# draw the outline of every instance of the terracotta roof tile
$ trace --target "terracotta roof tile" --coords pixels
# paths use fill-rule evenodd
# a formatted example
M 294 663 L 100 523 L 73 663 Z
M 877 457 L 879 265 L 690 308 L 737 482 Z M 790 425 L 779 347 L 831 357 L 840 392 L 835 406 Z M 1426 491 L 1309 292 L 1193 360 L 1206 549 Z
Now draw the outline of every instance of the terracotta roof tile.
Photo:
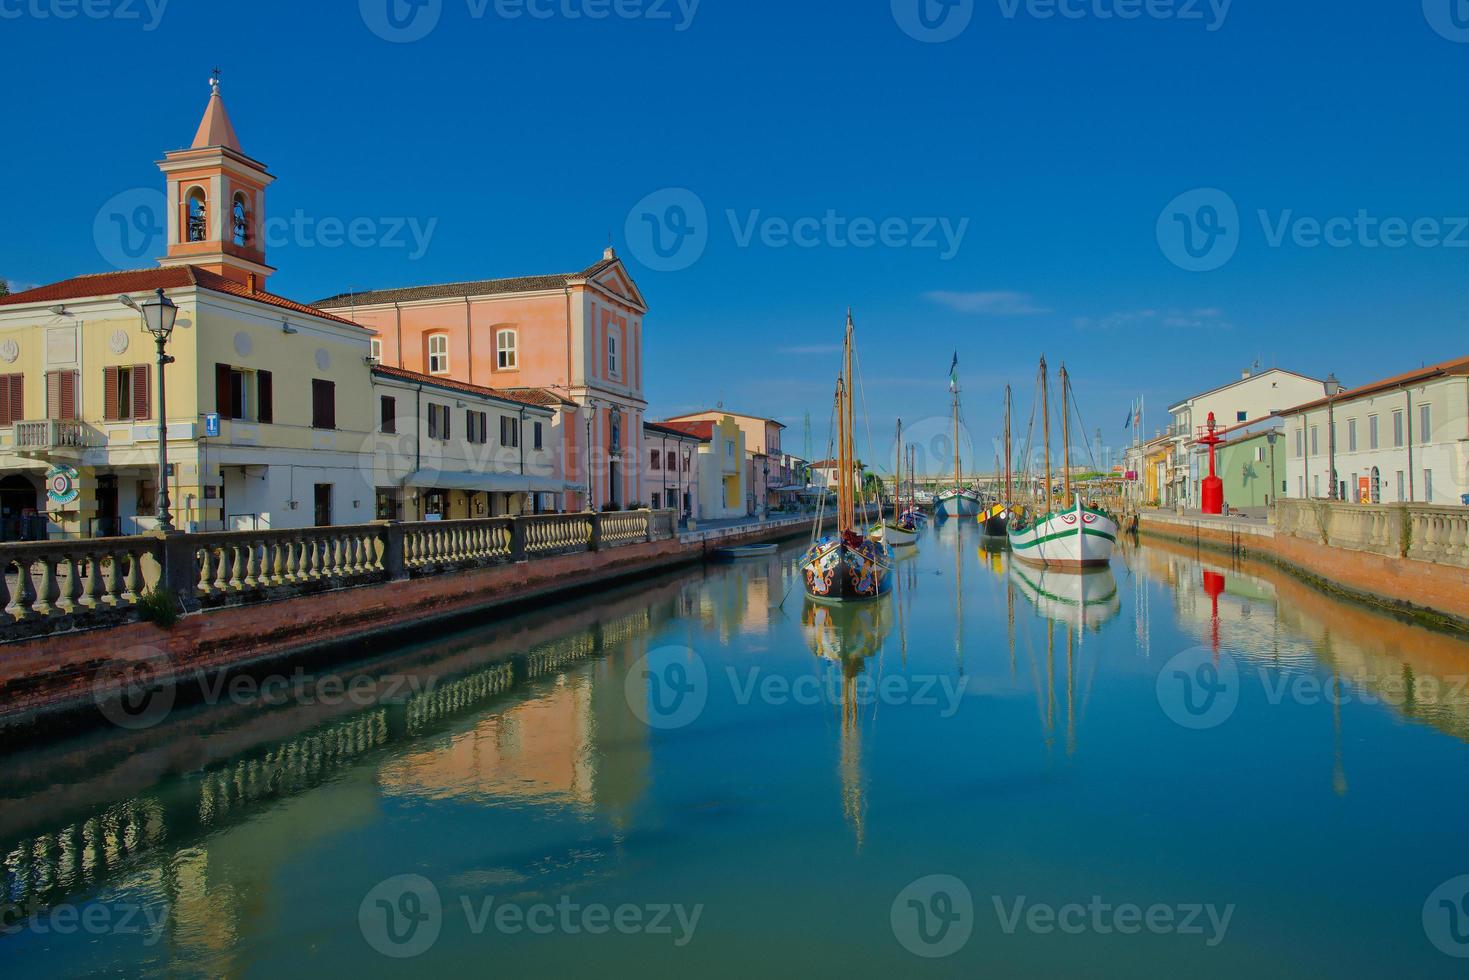
M 687 421 L 665 420 L 656 424 L 673 431 L 695 436 L 704 440 L 712 440 L 715 423 L 707 420 L 701 421 Z
M 297 313 L 321 318 L 363 329 L 358 324 L 322 310 L 263 291 L 251 292 L 248 287 L 198 266 L 185 265 L 158 268 L 84 275 L 0 298 L 0 306 L 92 298 L 112 298 L 120 294 L 147 292 L 160 288 L 167 290 L 198 287 L 251 300 Z
M 580 272 L 458 282 L 369 291 L 340 293 L 317 301 L 316 306 L 337 309 L 350 307 L 491 295 L 563 289 L 571 280 L 589 278 L 615 263 L 617 259 L 605 259 Z
M 693 438 L 703 441 L 712 441 L 712 432 L 708 435 L 700 435 L 683 427 L 670 423 L 644 422 L 644 429 L 664 433 L 682 438 Z
M 1469 357 L 1462 357 L 1432 365 L 1426 366 L 1376 381 L 1351 389 L 1343 389 L 1334 401 L 1339 402 L 1390 390 L 1404 384 L 1415 384 L 1450 375 L 1469 375 Z M 1330 399 L 1323 397 L 1313 401 L 1282 410 L 1279 415 L 1288 416 L 1314 409 L 1327 405 Z

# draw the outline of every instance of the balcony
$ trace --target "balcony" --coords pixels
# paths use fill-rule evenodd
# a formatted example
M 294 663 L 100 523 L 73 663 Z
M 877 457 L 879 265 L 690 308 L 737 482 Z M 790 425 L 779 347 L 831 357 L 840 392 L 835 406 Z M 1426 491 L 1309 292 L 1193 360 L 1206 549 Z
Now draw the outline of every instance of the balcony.
M 76 456 L 86 449 L 101 445 L 103 441 L 101 434 L 80 420 L 65 420 L 48 419 L 16 422 L 13 427 L 14 450 L 17 454 L 34 458 L 43 458 L 55 456 Z

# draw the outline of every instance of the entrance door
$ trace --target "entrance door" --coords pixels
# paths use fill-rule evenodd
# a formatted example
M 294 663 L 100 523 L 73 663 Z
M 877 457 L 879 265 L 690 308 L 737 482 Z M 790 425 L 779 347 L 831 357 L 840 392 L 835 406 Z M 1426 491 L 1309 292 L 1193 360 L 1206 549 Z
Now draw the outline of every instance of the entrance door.
M 111 537 L 120 535 L 118 481 L 116 476 L 99 476 L 96 493 L 97 511 L 92 533 L 92 537 Z
M 616 462 L 609 464 L 609 492 L 608 499 L 614 509 L 622 509 L 622 500 L 620 472 L 620 465 Z
M 45 518 L 39 513 L 42 509 L 36 487 L 25 475 L 13 474 L 0 480 L 0 541 L 18 541 L 41 540 L 46 537 Z
M 332 526 L 332 493 L 333 485 L 327 484 L 315 484 L 314 489 L 314 508 L 315 526 L 323 527 Z

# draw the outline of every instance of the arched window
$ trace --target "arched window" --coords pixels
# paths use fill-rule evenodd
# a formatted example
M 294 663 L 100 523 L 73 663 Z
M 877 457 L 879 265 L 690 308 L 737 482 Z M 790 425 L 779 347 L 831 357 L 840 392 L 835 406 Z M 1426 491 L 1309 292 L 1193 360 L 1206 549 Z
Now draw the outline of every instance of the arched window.
M 186 242 L 205 242 L 208 237 L 208 220 L 206 196 L 202 188 L 195 187 L 189 191 L 186 199 L 185 238 Z
M 234 199 L 231 215 L 232 241 L 237 246 L 244 247 L 250 245 L 250 217 L 247 205 L 247 200 L 244 194 L 237 194 Z
M 515 370 L 518 366 L 518 358 L 517 351 L 518 343 L 517 332 L 512 329 L 502 329 L 497 332 L 496 337 L 497 359 L 497 368 L 501 370 Z
M 609 376 L 613 378 L 618 377 L 618 337 L 616 331 L 609 329 L 607 341 L 607 364 Z
M 448 347 L 448 335 L 444 333 L 436 333 L 428 336 L 428 348 L 429 374 L 448 374 L 450 369 Z

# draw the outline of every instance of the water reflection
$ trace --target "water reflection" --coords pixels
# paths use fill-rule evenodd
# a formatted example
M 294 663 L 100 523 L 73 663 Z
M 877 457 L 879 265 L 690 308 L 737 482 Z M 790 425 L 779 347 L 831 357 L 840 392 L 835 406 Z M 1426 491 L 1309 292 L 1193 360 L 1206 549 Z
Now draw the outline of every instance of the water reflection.
M 570 879 L 585 889 L 675 879 L 691 861 L 708 896 L 736 908 L 749 895 L 719 892 L 721 881 L 786 873 L 792 889 L 816 897 L 856 866 L 895 879 L 940 867 L 1008 869 L 1001 856 L 1012 845 L 1031 875 L 1047 864 L 1024 834 L 1101 811 L 1113 822 L 1102 849 L 1132 834 L 1150 847 L 1108 852 L 1109 863 L 1141 876 L 1157 865 L 1161 784 L 1182 776 L 1150 766 L 1135 749 L 1164 725 L 1153 687 L 1161 662 L 1191 644 L 1235 658 L 1254 683 L 1252 708 L 1281 680 L 1319 680 L 1319 702 L 1284 701 L 1268 716 L 1237 715 L 1216 744 L 1253 760 L 1248 779 L 1223 767 L 1211 775 L 1247 807 L 1254 797 L 1289 791 L 1302 815 L 1338 832 L 1355 811 L 1313 811 L 1311 793 L 1295 786 L 1304 772 L 1335 805 L 1395 805 L 1402 793 L 1436 788 L 1398 785 L 1377 761 L 1416 732 L 1415 751 L 1469 742 L 1469 644 L 1321 593 L 1271 566 L 1223 560 L 1165 543 L 1121 550 L 1113 568 L 1069 574 L 1013 565 L 1004 551 L 980 547 L 976 527 L 952 521 L 895 560 L 893 592 L 877 602 L 833 607 L 803 600 L 792 553 L 685 573 L 482 629 L 387 652 L 357 668 L 367 676 L 406 675 L 434 681 L 409 696 L 359 708 L 233 705 L 182 713 L 150 733 L 108 732 L 0 759 L 0 885 L 7 900 L 41 908 L 87 895 L 120 895 L 169 908 L 167 941 L 152 950 L 87 947 L 52 939 L 58 974 L 160 972 L 172 962 L 212 975 L 258 971 L 265 952 L 298 935 L 289 910 L 323 943 L 354 941 L 357 893 L 330 868 L 346 856 L 380 878 L 432 861 L 440 838 L 472 845 L 480 864 L 443 873 L 444 882 L 498 880 L 541 893 Z M 696 650 L 718 685 L 727 665 L 755 666 L 788 680 L 817 672 L 825 690 L 818 704 L 731 705 L 726 697 L 684 730 L 651 732 L 629 700 L 628 672 L 651 647 L 673 644 Z M 870 695 L 886 676 L 974 681 L 955 718 L 911 704 L 881 705 Z M 971 818 L 999 843 L 977 855 L 933 827 L 932 819 Z M 679 963 L 695 974 L 738 963 L 751 932 Z M 956 790 L 955 772 L 1009 798 L 997 824 Z M 1057 893 L 1092 894 L 1080 860 L 1055 862 Z M 880 939 L 843 933 L 881 973 L 897 972 Z M 1186 849 L 1168 853 L 1195 880 L 1223 873 L 1205 856 Z M 0 955 L 29 947 L 23 937 L 0 937 Z M 851 837 L 829 832 L 838 808 Z M 1313 754 L 1291 754 L 1315 733 Z M 724 822 L 689 823 L 693 810 Z M 615 975 L 631 961 L 602 964 Z

